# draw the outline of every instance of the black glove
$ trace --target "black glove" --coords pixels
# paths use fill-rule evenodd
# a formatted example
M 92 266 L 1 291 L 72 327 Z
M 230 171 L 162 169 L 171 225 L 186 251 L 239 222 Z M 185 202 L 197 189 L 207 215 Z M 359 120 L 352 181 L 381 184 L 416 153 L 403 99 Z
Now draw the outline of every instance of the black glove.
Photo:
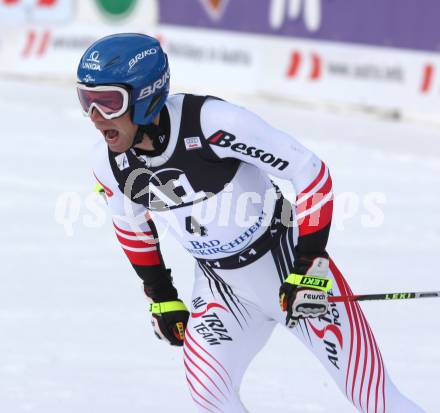
M 170 344 L 174 346 L 183 346 L 184 338 L 184 334 L 187 324 L 189 316 L 189 313 L 184 303 L 180 300 L 176 300 L 172 301 L 167 301 L 154 303 L 150 304 L 150 312 L 152 313 L 152 317 L 151 321 L 154 329 L 155 334 L 159 339 L 167 341 Z
M 327 292 L 331 287 L 331 280 L 326 277 L 328 273 L 329 264 L 329 260 L 323 257 L 319 257 L 311 260 L 303 259 L 297 259 L 294 266 L 294 272 L 286 278 L 280 288 L 279 292 L 280 306 L 283 311 L 287 311 L 286 320 L 286 326 L 290 328 L 296 326 L 300 318 L 315 317 L 326 314 L 328 307 Z

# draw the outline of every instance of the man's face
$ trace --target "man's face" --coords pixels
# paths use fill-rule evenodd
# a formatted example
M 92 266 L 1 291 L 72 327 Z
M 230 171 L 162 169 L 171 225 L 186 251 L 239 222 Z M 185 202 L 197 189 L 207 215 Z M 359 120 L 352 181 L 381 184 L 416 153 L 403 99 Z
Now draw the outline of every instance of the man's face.
M 117 118 L 111 119 L 109 120 L 104 118 L 96 108 L 94 108 L 90 117 L 96 128 L 102 133 L 107 144 L 111 151 L 117 153 L 121 153 L 127 151 L 132 146 L 134 138 L 138 128 L 138 125 L 132 123 L 130 116 L 130 112 L 128 111 L 123 115 Z

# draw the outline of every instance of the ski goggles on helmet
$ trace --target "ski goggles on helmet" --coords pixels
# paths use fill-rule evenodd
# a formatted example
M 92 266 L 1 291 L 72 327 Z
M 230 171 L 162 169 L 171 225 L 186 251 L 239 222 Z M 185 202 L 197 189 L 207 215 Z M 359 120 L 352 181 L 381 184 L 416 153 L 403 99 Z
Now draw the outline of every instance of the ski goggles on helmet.
M 112 119 L 123 115 L 127 110 L 129 106 L 129 92 L 123 87 L 114 85 L 88 86 L 78 83 L 77 88 L 78 97 L 85 116 L 90 116 L 94 107 L 96 108 L 105 119 Z

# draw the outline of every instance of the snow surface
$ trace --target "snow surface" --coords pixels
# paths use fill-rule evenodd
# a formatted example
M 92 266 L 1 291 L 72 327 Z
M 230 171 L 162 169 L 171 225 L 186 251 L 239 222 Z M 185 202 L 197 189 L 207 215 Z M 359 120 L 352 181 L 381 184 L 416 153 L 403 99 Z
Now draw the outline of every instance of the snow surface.
M 116 242 L 105 207 L 90 195 L 93 182 L 90 167 L 90 150 L 98 135 L 88 120 L 82 117 L 73 86 L 0 80 L 1 147 L 0 178 L 1 239 L 0 330 L 0 412 L 78 413 L 99 412 L 194 412 L 187 390 L 181 363 L 181 350 L 167 346 L 153 336 L 140 282 Z M 254 110 L 271 123 L 293 134 L 322 157 L 331 169 L 337 198 L 336 209 L 329 250 L 357 293 L 414 290 L 440 290 L 440 271 L 437 265 L 440 248 L 440 131 L 433 126 L 375 119 L 357 114 L 326 113 L 257 98 L 223 96 Z M 437 393 L 440 383 L 440 299 L 428 299 L 400 302 L 369 302 L 362 305 L 375 333 L 391 376 L 401 391 L 418 402 L 429 412 L 439 411 Z M 265 348 L 255 359 L 245 377 L 241 392 L 243 401 L 251 412 L 350 412 L 354 411 L 324 370 L 308 351 L 282 328 L 278 328 Z M 188 301 L 191 290 L 193 262 L 176 242 L 168 235 L 161 243 L 165 258 L 183 298 Z M 384 218 L 381 225 L 367 226 L 371 212 L 363 203 L 368 193 L 378 193 Z M 67 217 L 75 221 L 71 227 L 60 225 Z

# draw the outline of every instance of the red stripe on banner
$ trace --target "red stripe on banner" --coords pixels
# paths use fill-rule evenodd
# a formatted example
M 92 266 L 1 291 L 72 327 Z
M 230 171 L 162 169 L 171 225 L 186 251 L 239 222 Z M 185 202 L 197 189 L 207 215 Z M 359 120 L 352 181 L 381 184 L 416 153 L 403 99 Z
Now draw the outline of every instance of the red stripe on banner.
M 123 247 L 125 246 L 135 248 L 144 248 L 155 247 L 157 242 L 153 239 L 143 240 L 136 239 L 138 240 L 131 240 L 123 237 L 116 233 L 116 235 L 118 239 Z
M 36 38 L 36 34 L 35 31 L 32 30 L 27 33 L 26 42 L 24 47 L 22 51 L 22 57 L 28 57 L 34 44 Z
M 297 76 L 298 72 L 302 59 L 300 52 L 296 51 L 292 53 L 291 53 L 289 65 L 287 70 L 286 75 L 288 78 L 292 78 Z
M 58 1 L 59 0 L 38 0 L 38 6 L 49 7 L 55 6 Z
M 127 250 L 122 247 L 129 260 L 133 264 L 143 266 L 149 266 L 158 265 L 161 263 L 159 255 L 157 251 L 145 252 L 138 252 Z
M 232 380 L 229 374 L 222 364 L 213 356 L 200 345 L 191 335 L 188 330 L 188 336 L 196 346 L 200 348 L 201 352 L 202 351 L 217 363 L 221 368 L 227 376 L 232 386 Z
M 218 401 L 221 403 L 223 402 L 205 385 L 197 376 L 191 369 L 188 365 L 186 361 L 187 360 L 184 360 L 184 364 L 185 368 L 194 378 L 206 391 Z
M 218 410 L 221 411 L 217 406 L 208 400 L 197 391 L 191 381 L 187 375 L 186 376 L 187 381 L 191 388 L 193 392 L 197 394 L 197 396 L 201 398 L 204 401 Z
M 148 235 L 152 235 L 154 234 L 150 231 L 142 232 L 134 232 L 126 230 L 123 229 L 119 227 L 113 222 L 114 227 L 120 232 L 123 234 L 131 236 L 141 236 Z
M 317 80 L 321 77 L 322 69 L 321 59 L 319 55 L 315 53 L 312 53 L 311 57 L 312 65 L 312 70 L 310 74 L 310 80 Z
M 196 363 L 194 361 L 186 351 L 185 347 L 184 349 L 184 357 L 190 361 L 201 373 L 205 375 L 205 376 L 216 388 L 225 398 L 226 400 L 227 398 L 226 396 L 220 388 L 208 374 Z
M 42 38 L 40 42 L 40 45 L 36 52 L 37 56 L 40 57 L 47 51 L 47 48 L 49 43 L 50 37 L 50 33 L 49 31 L 45 31 L 42 36 Z
M 163 36 L 164 35 L 158 34 L 154 36 L 158 42 L 162 45 L 160 46 L 164 47 L 164 44 L 165 40 Z
M 431 64 L 427 64 L 424 66 L 423 75 L 421 89 L 421 93 L 427 93 L 431 89 L 433 81 L 434 71 L 434 66 Z
M 322 178 L 324 175 L 326 169 L 326 165 L 321 160 L 321 167 L 320 171 L 315 179 L 297 196 L 297 200 L 312 190 Z
M 348 384 L 351 361 L 353 351 L 354 331 L 353 323 L 353 319 L 350 307 L 348 302 L 343 302 L 346 309 L 348 317 L 350 328 L 350 349 L 348 361 L 348 366 L 346 376 L 346 394 L 349 398 L 348 389 Z M 334 277 L 339 290 L 342 295 L 350 295 L 346 287 L 346 282 L 342 274 L 336 266 L 332 259 L 330 261 L 330 270 Z

